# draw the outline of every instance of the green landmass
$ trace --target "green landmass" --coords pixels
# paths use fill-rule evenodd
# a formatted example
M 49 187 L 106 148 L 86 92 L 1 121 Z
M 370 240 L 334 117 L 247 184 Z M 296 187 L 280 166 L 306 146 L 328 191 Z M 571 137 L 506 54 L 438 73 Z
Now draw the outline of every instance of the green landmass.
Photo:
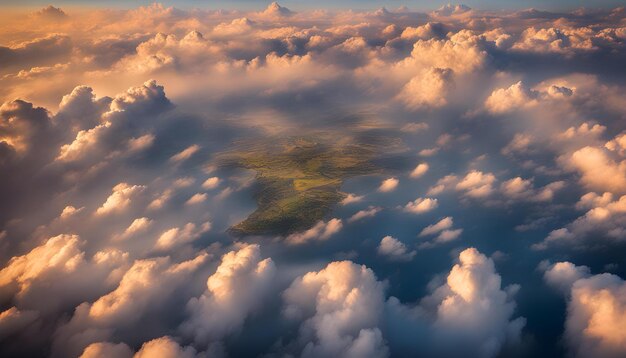
M 373 161 L 380 156 L 384 146 L 388 147 L 392 140 L 375 137 L 366 137 L 358 139 L 327 134 L 321 134 L 314 137 L 302 137 L 274 138 L 261 141 L 238 143 L 235 149 L 218 155 L 218 159 L 221 165 L 240 167 L 256 171 L 257 189 L 255 196 L 258 207 L 248 218 L 230 229 L 233 233 L 245 235 L 284 235 L 308 229 L 324 218 L 336 204 L 347 195 L 339 190 L 345 179 L 356 176 L 380 173 L 383 169 Z

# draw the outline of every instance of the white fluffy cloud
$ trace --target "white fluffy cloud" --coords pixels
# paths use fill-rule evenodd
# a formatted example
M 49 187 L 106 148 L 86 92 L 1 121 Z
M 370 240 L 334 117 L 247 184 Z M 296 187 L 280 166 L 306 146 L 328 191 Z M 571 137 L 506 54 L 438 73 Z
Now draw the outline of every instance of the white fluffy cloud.
M 400 181 L 396 178 L 389 178 L 382 181 L 378 189 L 378 191 L 383 192 L 389 192 L 394 191 L 397 187 Z
M 561 158 L 561 161 L 569 168 L 576 171 L 580 174 L 580 181 L 582 185 L 588 189 L 596 191 L 609 191 L 615 194 L 621 194 L 626 193 L 626 159 L 622 160 L 616 160 L 603 148 L 587 146 Z
M 411 178 L 419 178 L 423 176 L 428 170 L 429 169 L 429 165 L 426 163 L 419 163 L 415 168 L 410 174 Z
M 379 325 L 384 304 L 384 285 L 377 280 L 373 272 L 364 266 L 360 266 L 349 261 L 331 262 L 326 268 L 316 272 L 310 272 L 296 279 L 283 294 L 285 302 L 285 315 L 289 318 L 302 321 L 300 328 L 296 354 L 305 357 L 333 356 L 352 357 L 388 357 L 388 352 Z
M 155 249 L 160 250 L 167 250 L 180 245 L 192 242 L 197 239 L 203 234 L 210 230 L 211 226 L 211 222 L 206 222 L 198 226 L 193 223 L 188 223 L 181 227 L 177 227 L 166 230 L 160 235 L 155 245 Z
M 521 330 L 525 324 L 525 319 L 521 318 L 511 319 L 515 308 L 515 303 L 511 301 L 510 293 L 501 288 L 501 278 L 495 271 L 493 261 L 471 247 L 465 250 L 459 254 L 459 263 L 454 266 L 447 278 L 447 284 L 439 288 L 440 292 L 446 292 L 445 296 L 438 307 L 435 326 L 443 336 L 451 335 L 465 338 L 465 344 L 471 344 L 469 352 L 484 357 L 492 357 L 496 355 L 507 340 L 520 340 Z
M 383 210 L 382 208 L 371 206 L 364 210 L 361 210 L 351 216 L 348 220 L 349 224 L 366 218 L 370 218 L 373 217 Z
M 449 89 L 452 85 L 452 73 L 451 69 L 433 68 L 424 73 L 414 77 L 403 87 L 402 91 L 398 94 L 397 98 L 405 104 L 408 109 L 417 110 L 424 108 L 435 107 L 441 107 L 447 104 L 446 96 Z
M 451 217 L 445 217 L 436 223 L 428 226 L 421 231 L 419 235 L 420 237 L 435 234 L 448 229 L 452 228 L 453 224 L 453 218 Z
M 388 300 L 387 306 L 391 317 L 397 317 L 400 322 L 390 322 L 392 331 L 410 329 L 413 333 L 405 344 L 414 353 L 434 356 L 461 357 L 470 355 L 480 357 L 494 357 L 498 355 L 505 344 L 510 345 L 520 344 L 521 331 L 525 324 L 525 319 L 521 317 L 512 319 L 516 307 L 513 296 L 519 286 L 515 285 L 501 288 L 501 278 L 495 270 L 493 261 L 472 247 L 459 253 L 458 263 L 453 266 L 444 284 L 435 289 L 433 293 L 422 300 L 421 304 L 415 307 L 406 306 L 393 297 Z M 391 340 L 400 338 L 389 337 Z
M 490 112 L 494 114 L 502 114 L 516 109 L 535 106 L 537 102 L 535 98 L 536 94 L 526 88 L 522 82 L 520 81 L 505 89 L 498 89 L 492 92 L 485 102 L 485 108 Z
M 577 246 L 583 246 L 599 239 L 611 241 L 621 241 L 626 240 L 626 231 L 624 228 L 623 223 L 626 216 L 626 195 L 622 196 L 618 200 L 613 200 L 613 195 L 607 192 L 601 196 L 594 193 L 589 193 L 584 195 L 576 205 L 579 209 L 586 210 L 586 213 L 564 227 L 551 231 L 547 237 L 541 242 L 533 245 L 534 249 L 542 250 L 551 246 L 555 246 L 567 244 Z
M 163 309 L 162 305 L 168 302 L 174 292 L 206 262 L 209 256 L 207 253 L 200 253 L 194 258 L 178 263 L 172 263 L 169 257 L 164 257 L 136 260 L 122 276 L 120 281 L 113 290 L 98 298 L 93 303 L 85 302 L 77 306 L 70 321 L 58 328 L 52 350 L 52 355 L 57 356 L 78 355 L 92 343 L 105 342 L 112 337 L 113 332 L 133 326 L 151 312 L 158 312 Z
M 397 239 L 390 236 L 385 236 L 380 242 L 377 250 L 378 254 L 387 257 L 391 260 L 398 261 L 410 261 L 416 254 L 416 250 L 409 251 L 406 245 Z
M 20 294 L 25 294 L 31 286 L 32 282 L 52 273 L 72 272 L 78 269 L 84 262 L 84 253 L 80 247 L 85 243 L 76 235 L 60 235 L 51 238 L 41 245 L 35 248 L 25 255 L 14 257 L 10 260 L 7 266 L 0 271 L 0 287 L 5 287 L 14 283 L 18 285 Z
M 587 267 L 574 265 L 568 262 L 560 262 L 551 266 L 545 273 L 544 277 L 548 283 L 555 286 L 564 291 L 568 297 L 568 306 L 565 327 L 565 336 L 568 347 L 573 355 L 577 357 L 619 357 L 626 354 L 626 335 L 622 329 L 623 323 L 626 318 L 626 282 L 619 277 L 608 273 L 591 276 Z
M 333 235 L 340 231 L 343 226 L 342 220 L 340 219 L 334 218 L 326 222 L 321 221 L 319 222 L 311 228 L 303 232 L 299 233 L 295 233 L 290 235 L 286 237 L 285 241 L 290 244 L 296 245 L 303 244 L 310 241 L 317 241 L 315 240 L 323 241 L 329 239 Z
M 415 214 L 420 214 L 428 212 L 433 210 L 438 207 L 438 199 L 428 198 L 418 198 L 413 201 L 407 203 L 404 207 L 404 211 Z
M 126 183 L 121 183 L 112 188 L 112 193 L 101 206 L 97 209 L 95 213 L 100 216 L 122 212 L 128 208 L 135 197 L 145 190 L 145 186 L 139 185 L 130 185 Z
M 189 346 L 183 347 L 178 344 L 172 337 L 165 336 L 157 338 L 144 343 L 138 352 L 134 353 L 126 344 L 122 343 L 99 342 L 90 344 L 85 349 L 79 358 L 105 358 L 109 357 L 124 358 L 149 358 L 153 357 L 174 358 L 194 358 L 199 356 L 194 348 Z
M 269 293 L 271 281 L 275 274 L 275 267 L 272 259 L 262 259 L 259 245 L 245 245 L 236 251 L 232 251 L 224 255 L 215 273 L 208 278 L 206 291 L 199 298 L 192 298 L 188 304 L 189 319 L 183 323 L 181 330 L 200 344 L 207 344 L 211 342 L 220 340 L 229 334 L 233 333 L 240 329 L 248 315 L 263 305 L 263 298 Z

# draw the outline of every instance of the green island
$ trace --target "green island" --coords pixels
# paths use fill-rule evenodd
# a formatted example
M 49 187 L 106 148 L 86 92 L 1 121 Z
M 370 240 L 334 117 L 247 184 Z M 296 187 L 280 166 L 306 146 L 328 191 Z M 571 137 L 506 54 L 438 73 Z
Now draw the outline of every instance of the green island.
M 339 190 L 345 179 L 356 176 L 382 173 L 383 168 L 375 162 L 382 152 L 397 145 L 397 140 L 375 136 L 368 136 L 357 138 L 327 134 L 320 134 L 315 136 L 305 137 L 271 138 L 260 141 L 250 141 L 236 144 L 236 148 L 218 155 L 220 165 L 249 169 L 256 171 L 256 193 L 257 209 L 242 222 L 230 228 L 231 233 L 242 235 L 284 235 L 308 229 L 324 218 L 338 202 L 347 195 Z

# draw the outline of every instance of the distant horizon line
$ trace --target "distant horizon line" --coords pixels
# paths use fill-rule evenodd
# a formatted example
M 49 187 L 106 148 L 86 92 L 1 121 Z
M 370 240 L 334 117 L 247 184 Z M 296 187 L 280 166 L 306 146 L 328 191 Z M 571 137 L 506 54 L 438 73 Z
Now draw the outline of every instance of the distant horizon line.
M 328 9 L 343 11 L 374 11 L 384 8 L 391 12 L 405 7 L 411 12 L 430 12 L 438 10 L 448 5 L 455 6 L 467 6 L 473 10 L 487 12 L 492 11 L 497 12 L 533 10 L 566 13 L 582 9 L 593 10 L 606 10 L 623 8 L 624 4 L 620 1 L 609 0 L 599 1 L 592 1 L 588 4 L 584 4 L 584 1 L 570 1 L 566 0 L 556 1 L 541 4 L 543 1 L 532 1 L 505 3 L 491 0 L 458 2 L 434 2 L 430 4 L 422 3 L 416 4 L 411 1 L 406 2 L 386 1 L 378 2 L 374 0 L 356 1 L 357 0 L 337 1 L 323 0 L 311 5 L 296 1 L 277 1 L 280 5 L 296 12 L 322 10 Z M 54 1 L 40 0 L 25 1 L 21 0 L 4 0 L 0 7 L 5 9 L 37 11 L 49 6 L 70 10 L 104 10 L 108 9 L 127 10 L 159 4 L 165 7 L 172 7 L 182 10 L 221 10 L 260 11 L 268 7 L 273 1 L 244 0 L 230 1 L 208 1 L 200 4 L 193 0 L 139 1 L 130 2 L 125 0 L 99 1 L 84 3 L 79 0 Z M 563 2 L 574 3 L 567 6 L 554 6 Z M 482 6 L 495 1 L 500 6 Z M 478 2 L 483 4 L 472 4 Z

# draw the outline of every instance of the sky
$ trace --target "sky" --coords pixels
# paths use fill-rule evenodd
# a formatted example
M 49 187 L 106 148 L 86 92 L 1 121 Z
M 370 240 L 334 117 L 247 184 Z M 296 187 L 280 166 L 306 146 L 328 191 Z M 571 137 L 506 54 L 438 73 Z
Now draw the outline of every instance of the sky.
M 608 8 L 622 6 L 624 2 L 617 0 L 599 0 L 595 1 L 575 0 L 566 0 L 544 1 L 539 0 L 521 1 L 470 0 L 463 3 L 473 8 L 484 10 L 503 10 L 533 8 L 548 10 L 570 10 L 583 7 L 590 8 Z M 401 6 L 406 6 L 414 10 L 426 11 L 435 9 L 448 3 L 432 1 L 405 1 L 393 0 L 389 1 L 367 0 L 354 0 L 332 1 L 325 0 L 317 1 L 292 1 L 281 1 L 282 5 L 295 10 L 326 8 L 374 9 L 384 7 L 391 9 L 395 9 Z M 83 7 L 113 7 L 130 8 L 148 5 L 154 2 L 141 0 L 135 1 L 120 0 L 98 1 L 66 0 L 57 1 L 52 3 L 46 0 L 1 0 L 0 4 L 13 7 L 28 7 L 32 8 L 46 6 L 52 4 L 58 6 Z M 165 5 L 183 8 L 199 8 L 238 9 L 259 10 L 266 6 L 268 2 L 256 0 L 216 1 L 206 0 L 170 0 L 159 2 Z
M 118 2 L 2 3 L 0 18 L 0 357 L 314 357 L 626 357 L 626 102 L 626 9 L 616 2 L 471 2 L 461 5 L 380 3 L 316 3 L 313 9 L 302 3 L 230 2 L 224 11 L 211 4 Z M 239 224 L 260 217 L 260 230 L 236 231 Z M 271 201 L 295 192 L 298 200 Z

